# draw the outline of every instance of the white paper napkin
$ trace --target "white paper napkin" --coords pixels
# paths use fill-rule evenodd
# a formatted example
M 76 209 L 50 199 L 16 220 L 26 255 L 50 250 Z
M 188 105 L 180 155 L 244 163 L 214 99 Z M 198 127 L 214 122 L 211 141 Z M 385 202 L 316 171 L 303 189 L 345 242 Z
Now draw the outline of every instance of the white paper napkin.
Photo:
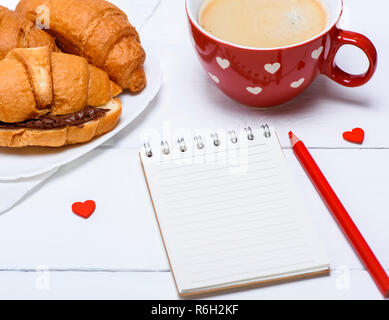
M 58 170 L 56 169 L 44 174 L 30 178 L 26 179 L 22 179 L 13 181 L 0 181 L 0 214 L 10 209 L 17 203 L 24 198 L 24 196 L 47 179 Z
M 161 0 L 108 0 L 112 3 L 116 5 L 120 8 L 127 14 L 130 19 L 131 24 L 136 27 L 138 32 L 153 14 L 157 8 Z
M 23 179 L 12 181 L 0 181 L 0 214 L 10 209 L 20 201 L 32 190 L 37 187 L 57 171 L 53 170 L 47 173 L 27 179 Z M 129 17 L 132 24 L 133 24 L 139 31 L 151 16 L 152 16 L 159 4 L 160 0 L 115 0 L 111 0 L 111 2 L 120 7 Z M 0 4 L 8 7 L 12 9 L 15 7 L 18 1 L 12 0 L 0 0 Z

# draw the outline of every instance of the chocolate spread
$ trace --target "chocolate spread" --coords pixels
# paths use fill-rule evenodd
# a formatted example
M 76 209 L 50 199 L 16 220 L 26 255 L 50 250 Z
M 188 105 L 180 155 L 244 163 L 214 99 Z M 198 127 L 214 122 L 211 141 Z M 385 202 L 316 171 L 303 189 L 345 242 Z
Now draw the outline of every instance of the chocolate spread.
M 52 115 L 48 115 L 38 119 L 34 119 L 16 123 L 10 123 L 0 122 L 0 128 L 7 129 L 17 129 L 21 128 L 40 129 L 46 130 L 51 129 L 61 128 L 69 126 L 80 126 L 85 123 L 94 120 L 98 119 L 104 116 L 109 110 L 105 109 L 96 108 L 88 106 L 83 109 L 77 112 L 65 115 L 60 115 L 56 116 Z

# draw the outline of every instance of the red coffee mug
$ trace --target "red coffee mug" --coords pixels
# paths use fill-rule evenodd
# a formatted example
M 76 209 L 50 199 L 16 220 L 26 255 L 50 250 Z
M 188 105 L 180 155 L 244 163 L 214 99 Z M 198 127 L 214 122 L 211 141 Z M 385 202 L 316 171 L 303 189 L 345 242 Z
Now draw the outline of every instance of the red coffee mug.
M 342 14 L 343 8 L 343 0 L 320 0 L 327 10 L 331 20 L 325 31 L 310 40 L 290 46 L 269 49 L 245 47 L 227 42 L 212 36 L 199 25 L 198 18 L 202 6 L 206 0 L 186 0 L 186 9 L 195 48 L 202 64 L 209 76 L 221 91 L 233 99 L 243 104 L 260 108 L 275 106 L 286 102 L 294 98 L 307 88 L 320 73 L 347 87 L 355 87 L 363 85 L 371 79 L 375 72 L 377 64 L 377 52 L 371 41 L 363 35 L 354 32 L 341 30 L 336 26 Z M 359 75 L 348 74 L 339 68 L 335 62 L 335 57 L 340 47 L 347 44 L 356 46 L 364 51 L 369 61 L 369 67 L 366 73 Z

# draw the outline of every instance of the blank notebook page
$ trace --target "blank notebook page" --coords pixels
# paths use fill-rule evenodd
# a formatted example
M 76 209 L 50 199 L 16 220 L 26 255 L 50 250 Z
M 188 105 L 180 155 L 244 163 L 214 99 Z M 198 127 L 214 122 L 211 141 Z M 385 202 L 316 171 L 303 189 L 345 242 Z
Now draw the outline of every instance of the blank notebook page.
M 203 139 L 204 148 L 200 149 L 193 139 L 187 139 L 185 152 L 181 151 L 178 143 L 170 145 L 169 154 L 161 153 L 161 145 L 151 146 L 153 155 L 148 158 L 143 150 L 140 155 L 148 187 L 178 290 L 182 295 L 289 278 L 329 271 L 328 259 L 318 239 L 310 217 L 301 204 L 274 129 L 270 129 L 271 136 L 266 138 L 261 129 L 253 130 L 254 139 L 250 140 L 242 133 L 235 142 L 228 134 L 217 147 L 212 139 Z

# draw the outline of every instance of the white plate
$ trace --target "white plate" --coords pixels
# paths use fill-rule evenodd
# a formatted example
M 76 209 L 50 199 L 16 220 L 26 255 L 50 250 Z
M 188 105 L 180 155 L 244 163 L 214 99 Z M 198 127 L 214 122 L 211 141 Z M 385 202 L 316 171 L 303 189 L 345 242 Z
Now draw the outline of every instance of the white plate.
M 122 130 L 137 118 L 148 106 L 158 93 L 161 86 L 162 73 L 159 61 L 150 54 L 150 50 L 146 50 L 148 54 L 145 66 L 148 82 L 147 86 L 139 95 L 133 95 L 125 93 L 120 96 L 123 106 L 123 113 L 120 121 L 117 127 L 112 131 L 88 143 L 78 145 L 59 148 L 51 148 L 31 147 L 18 149 L 6 148 L 0 148 L 0 180 L 7 181 L 31 177 L 42 174 L 66 164 L 84 155 L 102 144 Z

